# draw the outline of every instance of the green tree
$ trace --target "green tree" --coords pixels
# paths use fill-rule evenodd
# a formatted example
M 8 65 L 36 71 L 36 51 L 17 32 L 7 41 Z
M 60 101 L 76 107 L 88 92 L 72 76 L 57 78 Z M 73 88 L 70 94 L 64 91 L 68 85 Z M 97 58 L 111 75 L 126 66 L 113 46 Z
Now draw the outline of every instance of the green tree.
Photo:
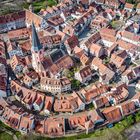
M 80 83 L 81 85 L 80 81 L 79 81 L 75 79 L 74 78 L 71 82 L 73 90 L 74 89 L 79 89 L 80 87 Z

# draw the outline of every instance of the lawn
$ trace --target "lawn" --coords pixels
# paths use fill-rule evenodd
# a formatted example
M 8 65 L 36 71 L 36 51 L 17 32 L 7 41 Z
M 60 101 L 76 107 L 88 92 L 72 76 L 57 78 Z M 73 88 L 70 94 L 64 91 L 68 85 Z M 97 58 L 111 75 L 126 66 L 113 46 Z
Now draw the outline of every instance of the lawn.
M 52 6 L 57 4 L 58 3 L 54 0 L 39 0 L 41 1 L 36 1 L 32 3 L 33 9 L 34 7 L 34 12 L 37 13 L 42 9 L 46 9 L 48 7 L 46 6 L 52 7 Z M 28 3 L 24 3 L 23 6 L 24 8 L 28 9 L 30 4 Z
M 0 132 L 0 140 L 13 140 L 13 136 L 12 136 L 5 132 Z

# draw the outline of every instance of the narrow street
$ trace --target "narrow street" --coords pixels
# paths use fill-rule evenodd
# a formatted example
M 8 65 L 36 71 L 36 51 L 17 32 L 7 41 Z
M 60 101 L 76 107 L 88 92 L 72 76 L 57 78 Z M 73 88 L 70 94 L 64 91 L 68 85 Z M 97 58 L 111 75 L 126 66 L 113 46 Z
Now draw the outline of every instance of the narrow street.
M 10 66 L 9 62 L 10 58 L 8 52 L 8 48 L 6 42 L 4 42 L 5 48 L 5 53 L 7 65 L 6 64 L 7 78 L 7 84 L 6 88 L 7 96 L 10 96 L 11 95 L 10 86 L 10 79 L 15 79 L 16 77 Z

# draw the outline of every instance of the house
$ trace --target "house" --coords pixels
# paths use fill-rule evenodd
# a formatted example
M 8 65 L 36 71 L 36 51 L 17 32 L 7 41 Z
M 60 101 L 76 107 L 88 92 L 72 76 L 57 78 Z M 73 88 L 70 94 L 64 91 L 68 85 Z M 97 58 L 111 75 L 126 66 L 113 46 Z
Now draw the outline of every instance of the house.
M 117 68 L 119 68 L 123 66 L 124 64 L 125 66 L 125 61 L 127 57 L 127 52 L 124 50 L 119 50 L 121 51 L 114 52 L 111 56 L 111 57 L 110 61 L 115 64 Z
M 50 114 L 52 110 L 54 101 L 54 97 L 48 96 L 45 97 L 45 98 L 43 111 L 46 116 Z
M 12 79 L 11 84 L 11 89 L 12 93 L 18 101 L 25 105 L 27 108 L 31 110 L 33 106 L 34 101 L 36 100 L 37 94 L 34 90 L 31 90 L 24 87 L 17 81 L 13 81 Z
M 140 13 L 140 3 L 138 3 L 136 9 L 136 11 L 139 15 Z
M 23 78 L 23 81 L 26 86 L 30 88 L 35 84 L 38 83 L 39 79 L 38 74 L 35 72 L 29 72 L 28 74 L 27 72 Z
M 7 97 L 7 87 L 6 89 L 7 85 L 7 80 L 5 76 L 1 75 L 0 76 L 0 84 L 1 82 L 0 87 L 0 97 Z
M 98 73 L 99 77 L 99 81 L 105 83 L 110 83 L 113 79 L 114 81 L 115 76 L 115 72 L 110 69 L 105 65 L 103 64 L 101 59 L 94 57 L 96 58 L 93 58 L 92 62 L 91 67 L 97 71 L 98 71 L 99 75 Z
M 105 14 L 108 16 L 106 16 L 109 20 L 110 21 L 111 21 L 116 18 L 116 14 L 114 10 L 108 8 L 105 10 Z
M 136 36 L 135 34 L 128 31 L 123 31 L 121 34 L 122 38 L 121 39 L 125 41 L 133 44 L 137 46 L 139 46 L 140 42 L 140 38 L 137 34 Z
M 89 119 L 87 114 L 85 113 L 81 113 L 83 114 L 79 114 L 71 116 L 68 118 L 68 123 L 71 130 L 79 131 L 80 130 L 86 130 L 87 132 L 92 128 L 94 128 L 94 126 L 93 122 Z
M 122 115 L 119 107 L 113 106 L 111 107 L 109 107 L 103 110 L 102 112 L 105 117 L 108 122 L 109 120 L 109 123 L 112 123 L 120 121 L 122 119 Z
M 111 56 L 118 48 L 118 44 L 116 43 L 115 42 L 112 46 L 107 49 L 107 54 L 105 54 L 109 57 L 111 57 Z
M 111 47 L 114 43 L 116 40 L 116 36 L 117 32 L 115 30 L 106 28 L 102 28 L 100 31 L 101 39 L 103 44 L 107 47 Z
M 103 64 L 101 66 L 100 64 L 99 71 L 99 81 L 104 83 L 108 83 L 112 82 L 115 78 L 115 72 L 113 71 Z
M 86 40 L 82 42 L 84 43 L 80 44 L 80 48 L 81 48 L 87 52 L 88 52 L 88 48 L 90 48 L 91 44 L 95 44 L 102 39 L 101 38 L 100 32 L 94 32 L 96 33 L 92 33 L 94 34 L 89 37 L 90 38 L 84 39 Z
M 79 95 L 75 93 L 72 93 L 72 95 L 67 97 L 68 96 L 61 96 L 60 98 L 56 99 L 55 98 L 54 106 L 54 110 L 57 112 L 70 112 L 72 113 L 80 111 L 85 109 L 85 103 L 84 103 Z
M 21 119 L 19 127 L 19 131 L 24 134 L 27 133 L 31 132 L 35 127 L 35 120 L 34 116 L 30 114 L 25 114 L 27 115 L 24 115 Z
M 122 75 L 122 81 L 126 83 L 127 84 L 131 83 L 133 81 L 137 78 L 134 74 L 132 70 L 127 69 Z
M 41 83 L 40 81 L 41 86 L 41 90 L 42 89 L 49 92 L 54 93 L 58 93 L 65 92 L 71 90 L 71 82 L 65 77 L 59 79 L 49 78 L 41 78 Z
M 93 56 L 97 57 L 101 57 L 101 56 L 105 55 L 105 51 L 103 47 L 99 45 L 95 44 L 91 44 L 91 45 L 89 49 L 89 53 Z
M 124 9 L 125 10 L 128 12 L 132 12 L 134 7 L 134 5 L 129 3 L 126 3 Z
M 19 46 L 20 45 L 14 42 L 10 42 L 8 45 L 8 53 L 11 59 L 14 55 L 19 56 L 23 56 L 23 53 L 21 47 Z
M 122 116 L 126 116 L 131 114 L 135 112 L 136 110 L 135 102 L 133 101 L 128 100 L 128 101 L 123 102 L 122 104 L 118 105 L 118 108 L 119 106 L 122 114 Z
M 22 116 L 25 115 L 25 111 L 24 113 L 23 110 L 21 108 L 17 108 L 17 107 L 13 105 L 11 106 L 7 105 L 9 106 L 6 106 L 2 115 L 2 119 L 1 120 L 9 126 L 17 130 L 19 129 L 19 127 L 21 120 Z
M 22 42 L 21 41 L 19 45 L 22 50 L 23 54 L 23 56 L 27 56 L 31 55 L 31 44 L 30 40 L 25 40 L 27 41 Z
M 37 126 L 35 128 L 35 132 L 43 134 L 47 134 L 47 135 L 55 137 L 57 136 L 61 136 L 65 135 L 65 119 L 63 118 L 58 117 L 56 118 L 51 117 L 49 118 L 48 118 L 38 122 Z
M 98 99 L 98 96 L 99 98 L 102 94 L 107 93 L 108 93 L 109 89 L 110 88 L 106 85 L 104 85 L 101 83 L 94 85 L 90 88 L 88 90 L 84 90 L 83 92 L 83 90 L 79 92 L 79 94 L 83 100 L 84 100 L 86 104 L 92 103 L 93 102 L 94 104 L 94 100 Z
M 120 85 L 115 89 L 112 88 L 111 91 L 112 92 L 108 94 L 107 97 L 111 105 L 113 106 L 117 104 L 118 104 L 123 101 L 126 100 L 129 94 L 128 90 L 125 86 L 125 84 L 121 84 L 123 85 Z
M 122 81 L 128 84 L 132 82 L 138 78 L 140 77 L 140 66 L 138 66 L 132 69 L 127 69 L 122 75 Z
M 83 51 L 78 54 L 76 55 L 81 55 L 79 57 L 80 61 L 84 67 L 85 66 L 89 64 L 89 61 L 90 59 Z
M 105 0 L 105 5 L 111 6 L 112 7 L 116 9 L 118 9 L 120 4 L 120 1 L 116 0 L 111 1 L 113 0 Z
M 37 97 L 37 93 L 34 91 L 27 89 L 23 87 L 22 86 L 23 89 L 15 95 L 16 99 L 19 99 L 22 104 L 23 104 L 30 110 L 33 108 L 33 104 L 35 101 Z
M 86 66 L 82 68 L 77 72 L 75 74 L 75 79 L 79 80 L 82 84 L 83 83 L 90 81 L 92 77 L 92 73 L 90 67 L 91 66 Z
M 94 127 L 98 125 L 103 123 L 104 122 L 104 118 L 103 117 L 99 112 L 98 110 L 94 109 L 88 112 L 88 117 L 92 122 L 94 125 Z
M 103 107 L 110 106 L 110 104 L 108 98 L 104 96 L 103 96 L 101 97 L 100 97 L 94 100 L 93 103 L 95 108 L 97 109 Z
M 29 39 L 31 35 L 31 28 L 21 28 L 23 29 L 19 29 L 13 30 L 8 32 L 8 38 L 11 40 L 9 41 L 14 41 L 25 40 Z
M 119 40 L 117 41 L 118 47 L 120 50 L 126 50 L 128 55 L 130 56 L 132 61 L 137 60 L 135 59 L 139 58 L 139 53 L 140 53 L 138 49 L 138 46 L 128 42 L 121 39 L 122 40 Z
M 33 104 L 33 106 L 34 110 L 39 111 L 41 111 L 42 107 L 43 108 L 45 96 L 41 93 L 37 93 L 37 95 L 36 99 Z
M 90 26 L 93 28 L 96 28 L 98 30 L 102 28 L 107 27 L 108 23 L 109 25 L 109 20 L 105 18 L 101 15 L 97 15 L 91 22 Z
M 104 62 L 101 61 L 103 60 L 97 57 L 94 57 L 91 64 L 91 68 L 97 70 L 98 70 L 100 65 Z
M 1 33 L 9 31 L 9 30 L 21 28 L 26 26 L 25 21 L 25 11 L 20 11 L 18 12 L 17 12 L 5 15 L 0 16 L 0 22 L 1 20 L 0 25 L 0 31 Z
M 11 58 L 10 63 L 11 67 L 15 73 L 16 74 L 17 74 L 21 73 L 24 67 L 24 63 L 22 59 L 19 57 L 15 55 L 14 55 L 12 59 Z
M 66 45 L 67 53 L 68 51 L 69 55 L 71 55 L 75 47 L 79 45 L 78 37 L 74 35 L 72 36 L 71 36 L 66 40 L 64 44 Z

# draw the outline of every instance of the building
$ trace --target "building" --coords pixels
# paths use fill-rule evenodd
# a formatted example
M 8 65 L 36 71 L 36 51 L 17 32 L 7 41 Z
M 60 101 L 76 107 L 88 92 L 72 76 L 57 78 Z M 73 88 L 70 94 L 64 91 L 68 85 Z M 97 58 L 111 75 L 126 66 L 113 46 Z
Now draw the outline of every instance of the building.
M 115 64 L 117 68 L 119 68 L 126 64 L 127 54 L 128 53 L 124 50 L 119 50 L 121 51 L 114 52 L 111 56 L 111 57 L 110 61 Z
M 37 84 L 39 80 L 38 74 L 35 72 L 29 72 L 28 74 L 27 72 L 23 78 L 23 81 L 26 86 L 30 88 L 35 84 Z
M 45 119 L 41 121 L 40 120 L 35 129 L 35 132 L 43 134 L 47 134 L 47 135 L 55 137 L 57 136 L 61 136 L 65 135 L 65 119 L 63 118 L 57 117 L 59 118 L 54 118 L 50 117 L 50 118 Z
M 22 71 L 25 65 L 24 64 L 24 60 L 18 56 L 14 55 L 10 61 L 10 63 L 11 67 L 15 74 L 19 74 L 23 72 Z
M 64 77 L 64 78 L 57 79 L 51 78 L 41 78 L 40 85 L 41 85 L 41 89 L 45 91 L 47 91 L 53 93 L 60 93 L 68 91 L 72 90 L 71 89 L 71 82 L 68 80 L 70 79 L 68 79 Z
M 31 50 L 32 54 L 32 65 L 34 69 L 37 73 L 41 73 L 41 64 L 40 66 L 42 59 L 43 61 L 43 55 L 44 57 L 43 51 L 43 47 L 40 42 L 35 28 L 34 23 L 32 25 L 32 46 Z
M 123 31 L 121 34 L 122 38 L 121 39 L 125 41 L 133 44 L 137 46 L 139 46 L 140 42 L 140 37 L 137 35 L 128 31 Z
M 134 5 L 129 3 L 126 3 L 124 9 L 125 10 L 128 12 L 132 12 L 134 7 Z
M 13 42 L 9 42 L 8 47 L 8 53 L 11 59 L 14 55 L 21 57 L 22 55 L 23 57 L 23 53 L 22 49 L 17 43 Z
M 95 57 L 92 61 L 91 67 L 97 71 L 98 71 L 99 79 L 99 81 L 104 83 L 108 83 L 112 82 L 115 78 L 115 72 L 113 71 L 105 65 L 103 63 L 101 59 Z
M 116 40 L 116 34 L 117 34 L 115 30 L 106 28 L 102 28 L 100 31 L 101 39 L 103 44 L 107 47 L 111 47 L 114 43 Z
M 31 132 L 35 127 L 35 123 L 34 116 L 30 114 L 26 114 L 28 115 L 24 115 L 21 119 L 19 127 L 19 131 L 24 134 Z
M 37 93 L 37 95 L 36 99 L 33 104 L 33 106 L 34 110 L 39 111 L 41 111 L 43 107 L 44 103 L 45 96 L 43 94 L 39 93 Z
M 109 123 L 112 123 L 120 121 L 122 119 L 122 115 L 119 107 L 113 106 L 111 107 L 109 107 L 103 110 L 102 112 L 106 119 L 107 121 L 108 119 Z
M 0 22 L 1 20 L 0 25 L 0 32 L 6 32 L 10 30 L 15 29 L 21 28 L 26 26 L 25 21 L 25 11 L 21 11 L 19 12 L 13 13 L 1 16 L 0 17 Z
M 127 69 L 122 75 L 122 81 L 126 83 L 127 84 L 129 84 L 140 77 L 140 66 L 136 66 L 138 67 L 134 67 L 133 69 Z
M 47 96 L 46 95 L 45 99 L 43 111 L 46 116 L 48 116 L 51 112 L 53 108 L 54 98 L 55 97 Z
M 1 82 L 0 87 L 0 97 L 7 97 L 7 90 L 6 92 L 7 88 L 6 90 L 7 84 L 7 80 L 5 76 L 1 75 L 0 76 L 0 84 Z
M 92 77 L 92 72 L 90 68 L 90 66 L 86 66 L 82 68 L 77 72 L 75 74 L 75 79 L 79 80 L 82 84 L 83 83 L 90 81 Z
M 54 110 L 57 112 L 70 112 L 72 113 L 81 111 L 85 109 L 85 103 L 84 103 L 79 95 L 75 93 L 72 93 L 72 95 L 67 97 L 66 96 L 62 96 L 59 98 L 55 100 L 54 105 Z
M 91 44 L 90 49 L 89 47 L 89 52 L 92 56 L 99 57 L 103 56 L 107 53 L 105 53 L 105 49 L 101 46 L 96 44 Z

